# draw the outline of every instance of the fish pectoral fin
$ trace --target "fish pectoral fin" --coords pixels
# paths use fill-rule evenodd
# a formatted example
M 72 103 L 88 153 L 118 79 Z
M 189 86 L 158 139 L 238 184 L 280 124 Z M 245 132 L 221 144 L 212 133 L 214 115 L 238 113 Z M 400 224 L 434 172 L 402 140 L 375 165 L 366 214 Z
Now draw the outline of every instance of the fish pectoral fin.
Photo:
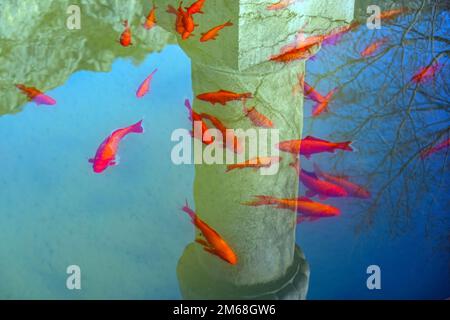
M 94 163 L 95 159 L 91 158 L 87 161 L 90 163 Z
M 204 240 L 200 238 L 196 238 L 195 241 L 196 242 L 205 247 L 208 247 L 209 249 L 209 244 Z
M 219 256 L 216 251 L 216 250 L 210 247 L 203 247 L 203 250 L 213 255 L 218 256 Z

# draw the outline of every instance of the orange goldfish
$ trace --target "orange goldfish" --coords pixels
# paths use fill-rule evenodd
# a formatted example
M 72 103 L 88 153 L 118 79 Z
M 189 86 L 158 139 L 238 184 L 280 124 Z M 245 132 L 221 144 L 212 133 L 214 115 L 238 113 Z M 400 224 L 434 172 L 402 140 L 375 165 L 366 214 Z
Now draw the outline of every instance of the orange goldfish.
M 189 112 L 189 119 L 192 123 L 193 127 L 194 127 L 195 122 L 201 122 L 201 133 L 196 133 L 198 132 L 191 131 L 191 135 L 195 138 L 196 138 L 203 142 L 203 143 L 208 145 L 214 142 L 214 137 L 211 137 L 211 139 L 207 139 L 207 138 L 204 134 L 208 129 L 208 128 L 201 115 L 197 113 L 193 110 L 191 105 L 188 99 L 185 100 L 185 105 Z
M 131 133 L 143 133 L 142 120 L 128 127 L 120 129 L 115 130 L 112 134 L 105 139 L 98 149 L 94 158 L 88 160 L 93 164 L 93 169 L 95 173 L 100 173 L 104 171 L 107 167 L 116 165 L 117 163 L 116 157 L 119 145 L 122 139 L 127 135 Z
M 291 153 L 296 155 L 299 154 L 304 156 L 309 159 L 312 154 L 325 152 L 329 152 L 333 153 L 337 149 L 348 151 L 352 151 L 354 150 L 350 147 L 351 141 L 341 142 L 332 142 L 309 136 L 305 138 L 300 140 L 291 140 L 283 141 L 278 144 L 278 148 L 282 151 Z
M 142 83 L 139 87 L 136 93 L 136 96 L 139 98 L 143 97 L 145 95 L 149 92 L 150 88 L 151 81 L 154 75 L 157 71 L 159 69 L 155 69 Z
M 387 38 L 383 38 L 374 42 L 369 45 L 361 52 L 361 56 L 364 57 L 369 57 L 373 55 L 374 53 L 378 51 L 380 47 L 384 45 L 388 40 Z
M 46 95 L 39 90 L 34 87 L 26 87 L 25 85 L 21 84 L 17 84 L 16 87 L 22 91 L 27 96 L 29 100 L 35 102 L 38 106 L 42 104 L 43 105 L 54 105 L 56 104 L 56 100 L 55 100 L 49 96 Z
M 168 5 L 168 7 L 167 12 L 176 15 L 175 27 L 176 32 L 181 36 L 183 40 L 187 39 L 188 37 L 193 35 L 192 33 L 196 25 L 195 24 L 193 19 L 191 15 L 184 11 L 182 7 L 182 3 L 181 1 L 178 10 L 173 7 L 174 6 Z
M 211 40 L 216 40 L 217 35 L 218 37 L 218 32 L 224 28 L 228 26 L 232 26 L 234 25 L 230 22 L 232 21 L 229 21 L 225 23 L 217 26 L 211 29 L 205 33 L 202 33 L 202 35 L 200 39 L 201 42 L 205 42 Z
M 267 6 L 267 10 L 279 10 L 287 8 L 290 5 L 298 1 L 299 0 L 280 0 L 277 2 Z
M 257 157 L 246 161 L 242 163 L 232 164 L 233 165 L 228 165 L 227 168 L 226 172 L 228 172 L 237 169 L 252 168 L 256 169 L 263 168 L 267 168 L 271 166 L 271 165 L 275 163 L 279 163 L 282 159 L 281 157 L 277 157 L 274 156 L 270 157 Z
M 225 105 L 226 103 L 230 101 L 241 100 L 245 99 L 252 98 L 252 94 L 250 93 L 236 93 L 229 91 L 224 90 L 220 90 L 216 92 L 210 92 L 197 95 L 197 99 L 208 102 L 214 105 L 219 102 L 221 105 Z
M 304 59 L 308 59 L 313 56 L 314 52 L 312 49 L 316 47 L 317 43 L 313 43 L 308 45 L 301 44 L 293 48 L 274 56 L 270 57 L 270 61 L 289 63 L 297 60 Z
M 435 76 L 440 69 L 441 67 L 442 66 L 438 63 L 434 63 L 430 66 L 420 68 L 418 72 L 412 77 L 411 81 L 417 84 L 424 83 L 435 77 Z
M 186 8 L 188 14 L 193 15 L 198 13 L 203 14 L 202 8 L 206 0 L 197 0 L 197 1 L 193 3 L 190 7 L 185 7 L 185 10 Z
M 204 236 L 205 240 L 197 238 L 196 242 L 202 245 L 204 250 L 220 258 L 228 263 L 232 265 L 236 265 L 238 261 L 238 257 L 233 250 L 225 240 L 211 227 L 207 223 L 200 219 L 196 213 L 189 207 L 186 200 L 186 204 L 181 209 L 190 216 L 191 220 L 195 227 L 199 229 Z
M 272 121 L 264 115 L 260 113 L 257 111 L 255 106 L 252 107 L 248 109 L 244 104 L 243 110 L 246 117 L 248 117 L 255 126 L 267 128 L 273 128 L 274 126 Z
M 329 92 L 326 96 L 322 96 L 316 89 L 308 84 L 304 79 L 304 75 L 299 75 L 299 85 L 303 90 L 305 97 L 317 103 L 313 107 L 312 116 L 317 116 L 321 114 L 325 111 L 328 111 L 328 106 L 333 96 L 338 90 L 338 88 L 335 88 Z
M 440 143 L 421 152 L 420 155 L 421 158 L 424 159 L 437 152 L 441 150 L 446 149 L 450 146 L 450 138 Z
M 306 197 L 312 197 L 318 195 L 321 200 L 325 200 L 329 197 L 344 197 L 348 195 L 347 191 L 342 187 L 327 181 L 319 179 L 315 173 L 309 172 L 301 168 L 299 176 L 299 180 L 309 189 L 306 193 Z
M 200 116 L 207 119 L 213 124 L 215 128 L 221 132 L 223 140 L 222 143 L 223 147 L 227 147 L 236 153 L 241 153 L 242 151 L 242 147 L 239 141 L 238 137 L 237 137 L 216 117 L 206 113 L 201 113 Z M 232 140 L 232 142 L 228 142 L 227 138 Z
M 155 10 L 156 12 L 156 7 L 154 4 L 148 15 L 144 24 L 143 25 L 144 28 L 148 30 L 152 29 L 156 24 L 156 17 Z
M 381 19 L 388 20 L 393 19 L 400 15 L 409 11 L 409 9 L 405 7 L 404 8 L 400 8 L 396 9 L 388 10 L 381 12 L 379 18 Z
M 341 187 L 347 191 L 349 197 L 363 198 L 366 199 L 371 197 L 370 192 L 363 187 L 354 183 L 350 182 L 346 176 L 338 176 L 332 175 L 328 173 L 323 172 L 315 163 L 314 165 L 314 171 L 317 176 L 329 182 Z
M 128 23 L 128 19 L 123 22 L 125 29 L 121 35 L 120 40 L 120 44 L 125 47 L 132 45 L 132 33 Z

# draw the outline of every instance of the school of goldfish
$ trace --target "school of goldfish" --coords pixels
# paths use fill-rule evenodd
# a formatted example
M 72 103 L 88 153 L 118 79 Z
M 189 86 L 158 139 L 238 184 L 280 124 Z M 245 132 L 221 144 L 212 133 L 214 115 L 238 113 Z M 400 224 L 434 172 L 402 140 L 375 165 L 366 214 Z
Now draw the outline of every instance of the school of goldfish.
M 301 139 L 281 141 L 276 147 L 294 159 L 291 165 L 296 172 L 299 180 L 306 188 L 305 195 L 295 198 L 280 198 L 270 195 L 254 195 L 254 199 L 241 204 L 254 207 L 265 206 L 293 212 L 297 217 L 297 223 L 317 220 L 328 217 L 335 217 L 341 214 L 340 208 L 310 199 L 317 196 L 321 202 L 329 198 L 338 198 L 351 197 L 365 199 L 370 198 L 370 192 L 360 185 L 353 182 L 347 176 L 334 174 L 323 171 L 317 164 L 313 162 L 313 172 L 300 168 L 300 156 L 305 157 L 308 161 L 314 155 L 322 153 L 333 153 L 339 150 L 352 152 L 351 141 L 336 142 L 310 136 Z M 302 31 L 298 33 L 295 41 L 284 46 L 279 53 L 268 58 L 269 62 L 289 64 L 294 61 L 314 58 L 318 47 L 337 44 L 346 33 L 358 27 L 356 22 L 348 26 L 337 28 L 327 34 L 305 37 Z M 197 94 L 196 99 L 206 104 L 211 104 L 210 108 L 234 108 L 230 104 L 242 103 L 242 115 L 255 127 L 268 128 L 275 128 L 276 124 L 255 105 L 247 108 L 247 101 L 253 99 L 254 94 L 250 92 L 233 92 L 223 87 L 216 90 Z M 201 135 L 192 130 L 192 138 L 200 140 L 204 144 L 218 143 L 236 153 L 242 153 L 242 147 L 238 137 L 226 133 L 228 128 L 219 118 L 206 112 L 198 113 L 194 111 L 189 100 L 185 100 L 185 106 L 188 111 L 188 117 L 193 126 L 199 124 Z M 215 229 L 200 218 L 186 203 L 181 209 L 191 217 L 192 223 L 203 235 L 195 240 L 207 252 L 232 265 L 238 264 L 238 257 L 230 245 Z M 93 158 L 89 159 L 94 173 L 100 174 L 110 167 L 118 165 L 118 152 L 121 141 L 131 133 L 142 134 L 144 130 L 141 120 L 136 123 L 114 131 L 102 141 Z M 168 6 L 165 12 L 175 16 L 172 26 L 182 41 L 195 37 L 194 30 L 200 26 L 195 23 L 195 14 L 208 14 L 204 8 L 206 0 L 193 1 L 188 7 L 183 7 L 183 1 L 179 2 L 178 8 Z M 338 91 L 338 87 L 323 95 L 306 82 L 302 73 L 294 89 L 294 94 L 301 91 L 305 97 L 315 103 L 312 110 L 312 116 L 317 117 L 327 112 L 334 96 Z M 243 162 L 226 166 L 225 175 L 239 174 L 242 170 L 266 168 L 282 161 L 284 157 L 256 157 Z M 15 86 L 32 101 L 39 105 L 55 106 L 57 101 L 33 87 L 28 87 L 22 83 Z M 432 80 L 442 67 L 436 60 L 429 65 L 422 67 L 412 77 L 410 81 L 418 85 Z M 218 39 L 223 28 L 234 26 L 230 20 L 204 30 L 199 37 L 200 43 Z M 390 42 L 388 38 L 381 38 L 370 44 L 360 52 L 361 58 L 371 58 Z M 137 98 L 142 98 L 151 91 L 151 83 L 157 71 L 155 68 L 141 83 L 135 94 Z M 119 38 L 120 46 L 127 47 L 133 45 L 132 28 L 127 19 L 123 23 L 124 29 Z M 141 27 L 149 31 L 157 25 L 157 8 L 154 4 Z M 420 157 L 424 159 L 441 150 L 449 148 L 450 138 L 420 153 Z M 268 11 L 282 10 L 300 0 L 281 0 L 266 7 Z M 388 20 L 408 11 L 402 8 L 382 12 L 380 18 Z M 213 138 L 203 134 L 210 128 L 216 129 L 222 133 L 223 141 L 217 141 Z

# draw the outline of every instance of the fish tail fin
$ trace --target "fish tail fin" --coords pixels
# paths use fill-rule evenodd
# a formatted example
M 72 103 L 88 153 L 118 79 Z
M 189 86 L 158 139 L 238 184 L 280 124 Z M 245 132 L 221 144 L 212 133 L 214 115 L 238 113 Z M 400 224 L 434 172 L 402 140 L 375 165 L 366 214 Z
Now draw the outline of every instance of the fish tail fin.
M 256 206 L 269 205 L 276 204 L 277 202 L 274 197 L 271 196 L 257 195 L 255 200 L 244 203 L 242 204 L 250 206 Z
M 353 151 L 353 149 L 350 144 L 353 142 L 351 141 L 347 141 L 345 142 L 339 143 L 338 148 L 344 150 L 349 151 Z
M 142 125 L 143 120 L 140 120 L 140 121 L 133 125 L 132 124 L 131 132 L 136 133 L 143 133 L 144 131 L 144 129 Z
M 182 212 L 183 211 L 188 214 L 191 218 L 193 220 L 195 219 L 196 215 L 195 213 L 189 206 L 187 199 L 185 200 L 185 204 L 182 208 Z
M 124 27 L 128 27 L 128 20 L 127 19 L 123 21 L 123 25 Z
M 190 102 L 189 99 L 185 99 L 185 100 L 184 104 L 187 109 L 188 109 L 189 115 L 189 120 L 192 121 L 193 121 L 193 117 L 192 116 L 193 110 Z
M 227 21 L 224 25 L 225 26 L 233 26 L 233 22 L 232 24 L 231 20 Z
M 15 87 L 21 90 L 24 90 L 25 88 L 26 87 L 22 84 L 15 84 Z
M 253 98 L 253 97 L 252 93 L 248 92 L 249 93 L 244 93 L 243 96 L 244 99 L 249 99 Z
M 227 165 L 226 172 L 229 172 L 233 170 L 238 168 L 238 165 L 234 164 L 230 165 Z
M 154 75 L 158 70 L 158 68 L 155 68 L 150 75 L 150 77 Z
M 340 89 L 337 87 L 333 89 L 325 96 L 325 100 L 327 101 L 330 101 L 335 93 Z
M 323 113 L 323 112 L 328 111 L 328 105 L 329 101 L 327 100 L 325 100 L 325 101 L 317 103 L 313 106 L 312 111 L 312 116 L 318 116 Z

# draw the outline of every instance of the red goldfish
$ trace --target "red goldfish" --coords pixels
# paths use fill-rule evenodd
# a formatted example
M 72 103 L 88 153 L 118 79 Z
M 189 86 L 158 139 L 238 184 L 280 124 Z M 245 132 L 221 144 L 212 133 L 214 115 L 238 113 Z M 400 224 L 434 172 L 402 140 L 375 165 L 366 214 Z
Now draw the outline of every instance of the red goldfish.
M 211 40 L 215 40 L 218 35 L 218 32 L 224 28 L 228 26 L 232 26 L 234 25 L 230 22 L 232 21 L 229 21 L 225 23 L 217 26 L 211 29 L 205 33 L 202 33 L 202 35 L 200 39 L 201 42 L 205 42 Z
M 189 15 L 193 15 L 198 13 L 203 14 L 202 8 L 206 0 L 197 0 L 197 1 L 193 3 L 190 7 L 185 7 L 186 10 Z
M 216 92 L 210 92 L 201 94 L 197 96 L 197 99 L 208 102 L 214 105 L 219 102 L 221 105 L 225 105 L 227 102 L 237 100 L 241 100 L 245 99 L 252 98 L 252 94 L 250 93 L 236 93 L 229 91 L 224 90 L 220 90 Z
M 363 198 L 366 199 L 371 197 L 370 192 L 366 190 L 363 186 L 358 185 L 354 183 L 350 182 L 346 176 L 335 176 L 321 171 L 319 167 L 314 163 L 314 171 L 317 176 L 333 184 L 341 187 L 347 191 L 349 197 Z
M 125 47 L 132 45 L 132 33 L 128 23 L 128 19 L 123 22 L 125 29 L 121 35 L 120 40 L 120 44 Z
M 46 95 L 34 87 L 26 87 L 25 85 L 21 84 L 17 84 L 16 87 L 22 91 L 27 96 L 29 100 L 34 102 L 38 105 L 54 105 L 56 104 L 56 100 L 55 100 L 49 96 Z
M 361 52 L 361 56 L 364 57 L 369 57 L 371 56 L 378 51 L 380 47 L 384 45 L 388 40 L 387 38 L 383 38 L 374 42 L 369 45 Z
M 381 12 L 379 18 L 382 19 L 386 20 L 393 19 L 400 15 L 409 11 L 409 9 L 405 7 L 404 8 L 400 8 L 396 9 L 388 10 Z
M 424 83 L 435 77 L 436 74 L 442 66 L 438 63 L 433 63 L 431 66 L 423 67 L 412 77 L 411 81 L 412 81 L 417 84 Z
M 201 239 L 197 238 L 196 242 L 202 245 L 204 250 L 212 254 L 233 265 L 237 264 L 238 260 L 237 256 L 233 250 L 225 240 L 212 228 L 205 222 L 199 218 L 197 214 L 189 207 L 186 200 L 186 204 L 181 209 L 189 215 L 194 226 L 200 230 L 206 240 Z
M 279 1 L 268 6 L 267 5 L 267 10 L 279 10 L 287 8 L 290 5 L 298 1 L 299 0 L 279 0 Z
M 306 195 L 308 197 L 312 197 L 318 195 L 321 200 L 327 199 L 329 197 L 344 197 L 348 195 L 347 191 L 343 188 L 339 186 L 324 180 L 320 180 L 314 173 L 301 169 L 299 177 L 300 181 L 308 188 Z
M 144 28 L 148 30 L 152 29 L 156 24 L 156 17 L 155 10 L 156 12 L 156 7 L 154 4 L 148 15 L 144 24 L 143 25 Z
M 280 54 L 270 57 L 270 61 L 280 62 L 285 63 L 289 63 L 297 60 L 304 59 L 309 59 L 314 53 L 313 48 L 318 44 L 312 44 L 304 46 L 303 44 L 298 47 L 296 47 L 284 52 L 281 52 Z
M 260 113 L 257 111 L 255 106 L 247 109 L 244 104 L 243 110 L 246 117 L 248 117 L 255 126 L 267 128 L 273 128 L 274 126 L 272 121 L 264 115 Z
M 201 115 L 197 113 L 193 110 L 191 105 L 188 99 L 185 100 L 185 105 L 189 112 L 189 119 L 192 123 L 194 128 L 194 123 L 197 122 L 201 122 L 201 131 L 200 135 L 191 131 L 191 135 L 195 138 L 199 139 L 199 140 L 208 145 L 214 142 L 214 137 L 210 137 L 212 138 L 208 140 L 204 134 L 208 129 L 208 128 Z
M 312 154 L 327 152 L 333 153 L 337 149 L 341 149 L 347 151 L 352 151 L 354 150 L 350 147 L 351 141 L 341 142 L 332 142 L 316 138 L 311 136 L 307 136 L 306 138 L 299 140 L 293 140 L 283 141 L 278 144 L 278 148 L 282 151 L 291 153 L 296 155 L 297 154 L 303 155 L 309 159 Z
M 285 209 L 295 211 L 299 214 L 297 218 L 297 223 L 304 221 L 313 221 L 321 218 L 328 217 L 334 217 L 340 215 L 340 210 L 337 208 L 330 205 L 324 204 L 310 200 L 309 198 L 303 197 L 289 199 L 285 198 L 277 198 L 270 196 L 256 196 L 256 200 L 249 202 L 243 204 L 245 205 L 252 206 L 275 205 L 276 208 Z
M 159 69 L 155 69 L 142 83 L 139 87 L 136 93 L 136 96 L 139 98 L 143 97 L 145 95 L 149 92 L 152 79 L 154 75 L 157 71 Z
M 450 138 L 440 143 L 421 152 L 420 155 L 421 158 L 424 159 L 437 152 L 441 150 L 446 149 L 450 146 Z
M 176 15 L 175 29 L 181 36 L 183 40 L 187 39 L 188 37 L 193 35 L 192 32 L 193 32 L 196 25 L 195 24 L 192 15 L 184 11 L 182 7 L 182 3 L 181 1 L 178 10 L 173 7 L 174 6 L 168 5 L 168 7 L 167 12 Z
M 142 120 L 128 127 L 115 130 L 112 134 L 105 139 L 98 149 L 94 158 L 88 160 L 93 164 L 93 169 L 95 173 L 100 173 L 104 171 L 107 167 L 117 165 L 116 157 L 119 145 L 122 139 L 127 135 L 131 133 L 143 133 Z
M 301 88 L 302 86 L 305 97 L 317 103 L 313 106 L 312 115 L 317 116 L 321 114 L 325 111 L 328 111 L 328 106 L 332 97 L 338 90 L 338 88 L 335 88 L 329 92 L 326 96 L 323 96 L 311 86 L 306 82 L 304 80 L 304 75 L 299 76 L 299 84 Z
M 256 169 L 263 168 L 267 168 L 271 166 L 272 164 L 280 162 L 282 158 L 273 156 L 274 157 L 257 157 L 244 162 L 230 165 L 227 166 L 227 168 L 226 172 L 237 169 L 252 168 Z
M 335 45 L 339 43 L 339 42 L 345 34 L 359 26 L 359 22 L 352 22 L 351 24 L 338 27 L 332 30 L 329 34 L 325 35 L 323 39 L 322 46 L 331 45 Z
M 238 138 L 230 131 L 229 130 L 227 135 L 227 132 L 228 128 L 216 117 L 209 114 L 203 113 L 200 116 L 209 120 L 215 127 L 215 128 L 221 132 L 223 139 L 222 143 L 224 147 L 228 147 L 232 151 L 236 153 L 241 153 L 243 150 Z M 228 142 L 227 138 L 232 140 L 232 142 Z

